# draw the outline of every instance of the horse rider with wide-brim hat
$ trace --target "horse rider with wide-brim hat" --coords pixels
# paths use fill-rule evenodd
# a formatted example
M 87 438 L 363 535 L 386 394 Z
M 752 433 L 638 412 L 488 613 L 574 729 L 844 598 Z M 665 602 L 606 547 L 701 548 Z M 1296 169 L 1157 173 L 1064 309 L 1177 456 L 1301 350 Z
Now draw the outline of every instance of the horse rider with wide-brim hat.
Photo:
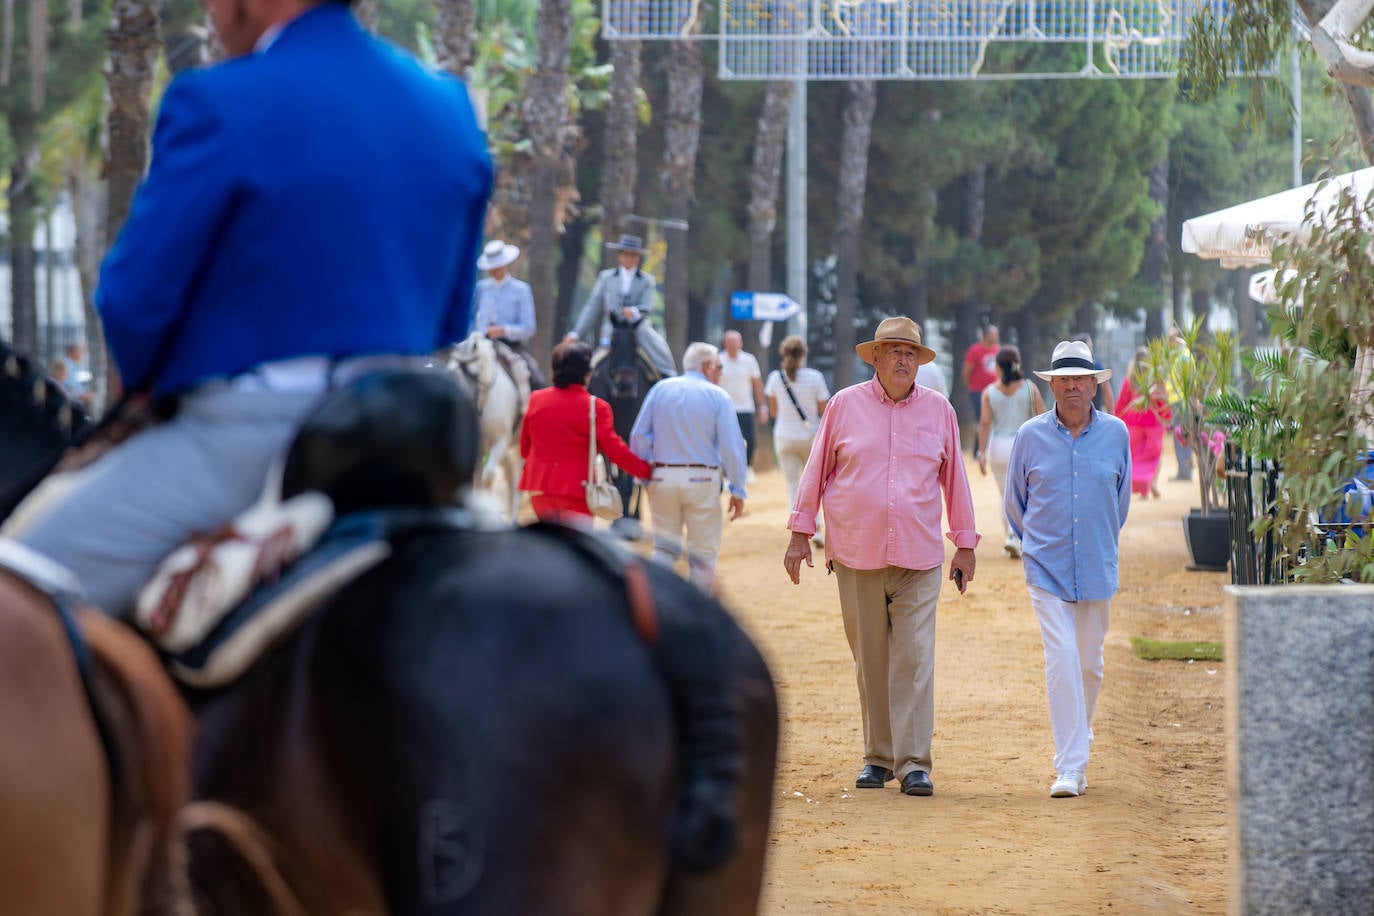
M 676 375 L 677 369 L 667 342 L 648 320 L 653 308 L 657 289 L 656 280 L 639 267 L 643 256 L 647 251 L 640 236 L 625 234 L 605 247 L 618 252 L 619 266 L 601 271 L 591 292 L 568 336 L 573 339 L 582 339 L 596 333 L 601 346 L 609 345 L 611 321 L 613 315 L 619 321 L 635 323 L 638 348 L 662 377 Z
M 546 387 L 546 380 L 537 362 L 526 346 L 536 332 L 537 327 L 534 302 L 530 284 L 511 275 L 508 268 L 520 257 L 520 247 L 494 238 L 485 245 L 476 263 L 477 268 L 489 274 L 476 284 L 472 332 L 481 333 L 520 359 L 528 375 L 528 379 L 517 377 L 523 374 L 513 359 L 503 358 L 503 362 L 516 378 L 517 385 L 534 389 Z

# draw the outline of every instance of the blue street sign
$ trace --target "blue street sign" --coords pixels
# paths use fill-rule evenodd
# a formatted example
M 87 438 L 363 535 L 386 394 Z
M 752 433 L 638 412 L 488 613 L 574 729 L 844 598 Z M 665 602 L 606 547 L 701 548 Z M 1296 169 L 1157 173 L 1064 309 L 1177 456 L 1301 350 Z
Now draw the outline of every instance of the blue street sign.
M 802 307 L 784 293 L 737 291 L 731 294 L 731 318 L 739 320 L 784 321 L 800 313 Z

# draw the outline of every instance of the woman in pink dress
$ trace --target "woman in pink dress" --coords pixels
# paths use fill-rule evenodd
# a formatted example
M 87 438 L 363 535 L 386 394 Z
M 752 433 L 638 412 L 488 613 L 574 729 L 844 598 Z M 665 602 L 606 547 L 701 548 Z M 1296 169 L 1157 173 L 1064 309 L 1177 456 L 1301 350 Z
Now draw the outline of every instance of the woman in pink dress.
M 1153 496 L 1158 499 L 1161 495 L 1156 483 L 1163 446 L 1164 435 L 1172 416 L 1165 391 L 1158 385 L 1147 404 L 1138 403 L 1140 396 L 1136 388 L 1136 364 L 1149 357 L 1149 350 L 1143 347 L 1138 350 L 1126 373 L 1115 407 L 1116 416 L 1126 423 L 1129 432 L 1132 467 L 1132 492 L 1143 497 Z

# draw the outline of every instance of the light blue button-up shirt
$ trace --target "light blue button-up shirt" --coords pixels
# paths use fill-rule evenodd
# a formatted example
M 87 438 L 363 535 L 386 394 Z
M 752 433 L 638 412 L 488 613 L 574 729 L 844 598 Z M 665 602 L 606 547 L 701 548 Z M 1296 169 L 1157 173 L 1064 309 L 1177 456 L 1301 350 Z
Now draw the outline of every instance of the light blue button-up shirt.
M 697 371 L 689 371 L 680 376 L 661 380 L 650 388 L 632 429 L 629 444 L 633 452 L 650 463 L 667 464 L 697 464 L 723 468 L 731 495 L 747 499 L 744 483 L 747 471 L 746 452 L 733 402 L 728 394 Z
M 535 311 L 531 288 L 528 283 L 509 276 L 500 284 L 490 277 L 484 278 L 477 283 L 474 298 L 474 316 L 471 330 L 485 334 L 488 328 L 495 326 L 504 326 L 506 339 L 516 342 L 524 342 L 533 336 L 536 328 Z
M 1118 536 L 1127 516 L 1130 499 L 1131 467 L 1128 430 L 1120 419 L 1093 409 L 1089 424 L 1075 440 L 1053 408 L 1021 425 L 1013 443 L 1007 471 L 1004 506 L 1012 530 L 1021 540 L 1026 582 L 1068 602 L 1110 599 L 1118 589 Z

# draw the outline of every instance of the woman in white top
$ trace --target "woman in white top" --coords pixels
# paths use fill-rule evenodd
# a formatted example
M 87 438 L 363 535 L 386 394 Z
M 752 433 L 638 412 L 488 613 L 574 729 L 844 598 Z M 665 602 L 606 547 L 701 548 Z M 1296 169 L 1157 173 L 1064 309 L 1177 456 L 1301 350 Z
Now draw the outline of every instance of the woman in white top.
M 1004 499 L 1007 467 L 1012 444 L 1017 431 L 1024 422 L 1046 410 L 1039 390 L 1021 374 L 1019 349 L 1012 346 L 1003 346 L 995 357 L 998 381 L 984 389 L 978 435 L 980 471 L 986 476 L 990 464 L 1001 495 Z M 1021 547 L 1003 513 L 1005 535 L 1004 552 L 1013 559 L 1021 557 Z
M 805 367 L 807 347 L 803 338 L 792 334 L 781 341 L 779 350 L 782 360 L 782 369 L 771 372 L 764 387 L 770 412 L 775 419 L 773 438 L 776 457 L 787 486 L 789 512 L 795 503 L 800 476 L 805 466 L 816 431 L 829 394 L 824 377 L 818 371 Z M 815 542 L 821 543 L 819 519 Z

